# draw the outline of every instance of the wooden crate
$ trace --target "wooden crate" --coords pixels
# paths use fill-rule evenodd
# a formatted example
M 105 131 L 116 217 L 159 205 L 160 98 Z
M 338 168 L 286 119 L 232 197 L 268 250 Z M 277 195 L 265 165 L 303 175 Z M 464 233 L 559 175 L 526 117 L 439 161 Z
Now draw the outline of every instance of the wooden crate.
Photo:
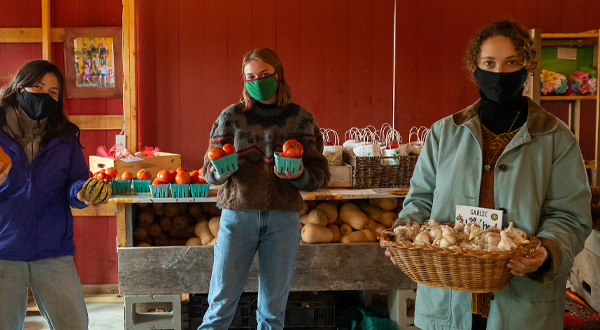
M 90 170 L 94 173 L 103 168 L 116 167 L 119 175 L 125 171 L 129 171 L 135 176 L 140 169 L 148 169 L 154 178 L 159 170 L 166 170 L 173 171 L 181 166 L 181 155 L 172 153 L 162 152 L 156 152 L 154 157 L 141 157 L 143 160 L 133 161 L 129 161 L 121 159 L 114 159 L 97 156 L 89 156 L 89 162 Z
M 352 166 L 348 164 L 344 164 L 343 166 L 329 166 L 330 174 L 331 172 L 331 177 L 329 182 L 328 187 L 352 187 Z

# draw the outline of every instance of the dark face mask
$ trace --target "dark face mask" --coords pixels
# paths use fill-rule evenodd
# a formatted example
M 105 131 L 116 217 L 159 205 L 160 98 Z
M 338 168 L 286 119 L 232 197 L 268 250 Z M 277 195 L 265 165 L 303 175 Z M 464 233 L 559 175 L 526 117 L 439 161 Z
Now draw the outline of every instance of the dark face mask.
M 45 93 L 31 93 L 25 90 L 17 95 L 17 99 L 25 113 L 33 120 L 41 120 L 46 118 L 53 114 L 58 108 L 58 102 L 52 98 L 49 94 Z
M 487 71 L 477 68 L 475 68 L 474 75 L 481 92 L 489 99 L 500 104 L 512 99 L 523 92 L 523 85 L 527 79 L 528 73 L 526 69 L 524 68 L 514 72 L 503 72 L 499 73 Z

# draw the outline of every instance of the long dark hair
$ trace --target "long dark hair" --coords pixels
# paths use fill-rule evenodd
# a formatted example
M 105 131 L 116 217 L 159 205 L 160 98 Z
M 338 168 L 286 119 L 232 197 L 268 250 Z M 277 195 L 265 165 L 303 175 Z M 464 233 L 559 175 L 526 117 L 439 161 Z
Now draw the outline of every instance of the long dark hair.
M 19 103 L 16 96 L 26 87 L 33 87 L 42 80 L 47 73 L 51 73 L 55 75 L 58 81 L 59 85 L 58 108 L 48 119 L 45 133 L 39 145 L 44 147 L 48 142 L 57 137 L 61 139 L 61 142 L 66 142 L 67 139 L 76 134 L 79 143 L 81 147 L 79 136 L 80 130 L 78 126 L 69 121 L 68 117 L 64 113 L 63 98 L 64 80 L 63 75 L 59 68 L 51 62 L 44 60 L 34 60 L 27 63 L 20 68 L 14 78 L 6 85 L 0 89 L 0 127 L 4 125 L 6 121 L 5 111 L 7 107 L 18 109 Z

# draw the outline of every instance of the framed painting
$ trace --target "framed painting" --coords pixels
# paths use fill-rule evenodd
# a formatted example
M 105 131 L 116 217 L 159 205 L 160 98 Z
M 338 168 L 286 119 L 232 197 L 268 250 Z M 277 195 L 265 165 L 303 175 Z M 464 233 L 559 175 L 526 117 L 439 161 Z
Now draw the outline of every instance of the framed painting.
M 64 39 L 65 82 L 66 98 L 115 98 L 122 97 L 123 93 L 122 39 L 121 27 L 100 27 L 98 28 L 65 28 Z

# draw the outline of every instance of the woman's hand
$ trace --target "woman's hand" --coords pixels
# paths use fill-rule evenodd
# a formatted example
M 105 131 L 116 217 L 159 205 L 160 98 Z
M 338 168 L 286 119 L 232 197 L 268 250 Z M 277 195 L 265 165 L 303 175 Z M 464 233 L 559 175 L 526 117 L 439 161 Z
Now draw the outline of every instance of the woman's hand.
M 215 167 L 213 166 L 210 167 L 210 172 L 213 172 L 215 176 L 216 179 L 220 181 L 223 181 L 223 179 L 227 179 L 236 171 L 232 171 L 223 175 L 219 175 L 216 171 Z
M 290 173 L 287 169 L 285 172 L 286 173 L 278 173 L 276 167 L 274 167 L 274 172 L 277 177 L 284 179 L 295 179 L 301 176 L 301 175 L 303 171 L 303 163 L 300 163 L 298 173 L 294 174 Z
M 394 265 L 397 265 L 397 263 L 393 257 L 393 253 L 387 248 L 386 247 L 385 255 L 388 256 Z M 380 238 L 380 247 L 385 247 L 384 240 L 381 240 Z
M 2 185 L 6 179 L 10 170 L 12 166 L 12 163 L 7 166 L 7 167 L 4 171 L 0 173 L 0 185 Z M 5 162 L 4 161 L 0 161 L 0 169 L 4 166 Z
M 523 276 L 528 273 L 534 272 L 548 259 L 549 255 L 548 250 L 544 246 L 540 246 L 535 252 L 531 253 L 529 257 L 522 257 L 510 259 L 507 267 L 511 269 L 511 273 L 516 276 Z
M 94 204 L 91 202 L 85 199 L 84 196 L 82 189 L 80 189 L 77 193 L 77 195 L 76 196 L 79 201 L 83 202 L 88 206 L 92 205 L 97 206 L 99 206 L 99 204 Z

